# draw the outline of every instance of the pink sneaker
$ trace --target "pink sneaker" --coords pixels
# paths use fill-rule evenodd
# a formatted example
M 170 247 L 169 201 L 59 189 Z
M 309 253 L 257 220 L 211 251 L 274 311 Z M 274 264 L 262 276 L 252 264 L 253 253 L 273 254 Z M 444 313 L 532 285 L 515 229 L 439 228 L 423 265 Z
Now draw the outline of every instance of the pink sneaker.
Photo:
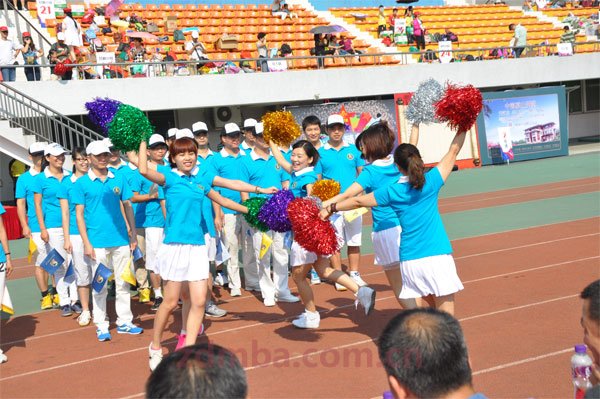
M 188 335 L 184 334 L 177 334 L 178 340 L 175 350 L 179 350 L 185 346 L 186 336 Z M 201 324 L 200 330 L 198 334 L 198 338 L 199 337 L 204 334 L 204 326 L 205 325 Z

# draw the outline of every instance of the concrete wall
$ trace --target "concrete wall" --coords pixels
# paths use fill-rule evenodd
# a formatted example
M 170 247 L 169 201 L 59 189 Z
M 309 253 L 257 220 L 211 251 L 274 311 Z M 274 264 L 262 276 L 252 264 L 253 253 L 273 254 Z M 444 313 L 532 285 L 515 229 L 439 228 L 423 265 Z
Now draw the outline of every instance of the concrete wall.
M 600 136 L 600 112 L 588 112 L 590 113 L 580 114 L 582 113 L 569 115 L 569 137 L 572 138 L 584 137 L 593 136 Z

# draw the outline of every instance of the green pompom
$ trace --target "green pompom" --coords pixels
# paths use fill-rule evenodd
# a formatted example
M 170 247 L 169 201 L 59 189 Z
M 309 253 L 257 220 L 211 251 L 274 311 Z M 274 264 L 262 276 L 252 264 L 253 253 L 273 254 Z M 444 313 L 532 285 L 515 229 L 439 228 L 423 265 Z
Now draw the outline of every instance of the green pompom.
M 108 135 L 114 147 L 122 152 L 135 151 L 139 150 L 139 145 L 142 140 L 147 141 L 153 133 L 153 127 L 143 111 L 135 107 L 123 103 L 119 108 L 113 119 L 110 123 L 108 129 Z
M 267 225 L 258 219 L 258 215 L 261 208 L 266 202 L 266 198 L 255 197 L 247 200 L 242 204 L 248 208 L 248 213 L 244 215 L 244 217 L 248 224 L 262 232 L 267 232 L 269 229 Z

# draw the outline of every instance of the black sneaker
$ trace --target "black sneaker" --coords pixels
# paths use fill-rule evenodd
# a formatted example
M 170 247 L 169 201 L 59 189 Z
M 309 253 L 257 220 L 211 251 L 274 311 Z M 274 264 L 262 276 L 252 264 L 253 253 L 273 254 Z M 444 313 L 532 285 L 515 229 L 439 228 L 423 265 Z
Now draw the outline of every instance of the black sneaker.
M 163 301 L 163 297 L 156 297 L 152 306 L 151 305 L 151 309 L 152 311 L 156 311 L 158 310 L 160 306 Z

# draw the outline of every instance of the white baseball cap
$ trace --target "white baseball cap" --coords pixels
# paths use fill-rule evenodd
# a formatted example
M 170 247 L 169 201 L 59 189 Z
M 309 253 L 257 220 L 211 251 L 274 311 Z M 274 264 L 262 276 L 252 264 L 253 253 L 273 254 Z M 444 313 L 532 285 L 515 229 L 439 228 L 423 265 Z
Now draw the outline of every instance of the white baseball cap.
M 68 152 L 59 144 L 57 143 L 51 143 L 46 146 L 44 150 L 44 155 L 48 155 L 59 156 Z
M 179 129 L 175 136 L 176 139 L 178 139 L 186 137 L 193 139 L 194 138 L 193 134 L 191 130 L 187 128 L 183 128 L 185 129 Z
M 166 143 L 162 135 L 158 134 L 152 134 L 148 142 L 148 147 L 151 147 L 157 144 L 162 144 L 166 146 Z
M 192 125 L 192 132 L 196 133 L 201 131 L 208 132 L 208 128 L 206 124 L 207 123 L 201 122 L 203 121 L 198 121 Z
M 238 125 L 235 123 L 227 123 L 224 127 L 224 135 L 239 133 L 240 133 L 240 129 Z
M 102 141 L 108 148 L 114 151 L 116 151 L 112 142 L 110 138 L 106 137 L 108 138 L 104 138 Z
M 110 153 L 110 149 L 106 143 L 106 139 L 103 139 L 105 140 L 91 142 L 86 148 L 86 153 L 89 155 L 95 155 L 95 156 L 106 153 Z
M 250 118 L 245 120 L 243 126 L 244 128 L 248 128 L 255 127 L 258 122 L 254 119 L 252 118 Z
M 29 153 L 32 154 L 44 152 L 45 148 L 47 145 L 47 143 L 43 142 L 34 142 L 36 143 L 32 143 L 29 148 Z
M 256 135 L 262 135 L 264 130 L 264 126 L 262 122 L 258 123 L 256 123 L 256 125 L 254 127 L 255 130 L 253 134 Z
M 199 36 L 199 32 L 195 30 L 194 29 L 191 33 L 192 38 L 198 38 Z
M 167 132 L 167 137 L 169 138 L 174 138 L 179 129 L 177 128 L 169 128 Z
M 329 116 L 327 120 L 327 126 L 331 126 L 336 124 L 340 124 L 345 125 L 344 120 L 342 116 L 338 114 L 333 114 Z
M 65 40 L 65 36 L 64 32 L 58 32 L 57 35 L 57 40 L 61 41 Z

